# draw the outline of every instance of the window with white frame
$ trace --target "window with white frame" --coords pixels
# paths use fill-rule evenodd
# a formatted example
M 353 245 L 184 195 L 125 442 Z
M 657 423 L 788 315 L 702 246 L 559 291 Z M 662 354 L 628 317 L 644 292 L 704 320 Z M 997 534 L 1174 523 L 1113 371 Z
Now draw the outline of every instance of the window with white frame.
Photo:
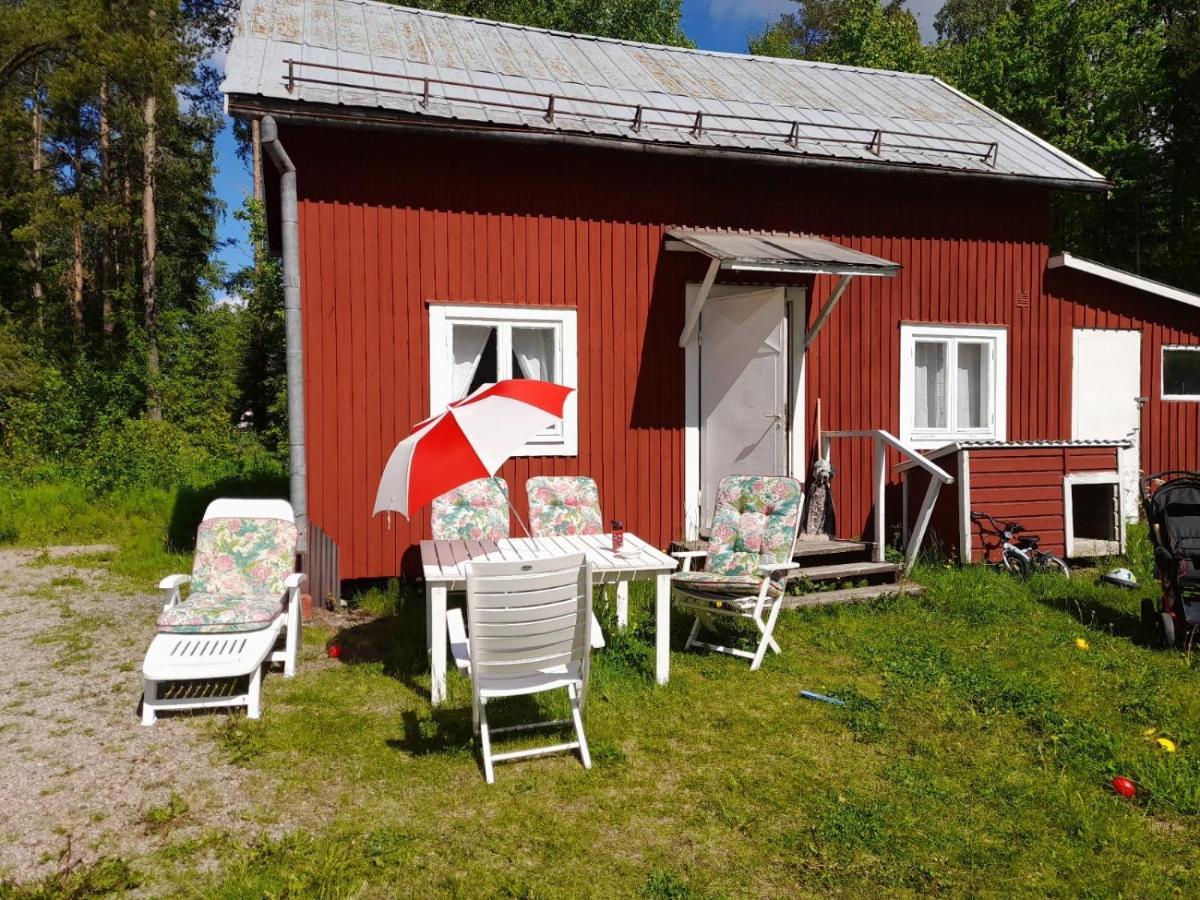
M 577 389 L 577 313 L 573 309 L 440 304 L 429 305 L 430 336 L 430 402 L 433 415 L 486 384 L 512 378 L 542 379 Z M 576 456 L 578 444 L 576 395 L 572 393 L 565 404 L 563 420 L 527 442 L 523 456 Z
M 1162 351 L 1162 395 L 1165 400 L 1200 400 L 1200 346 L 1163 346 Z
M 1007 333 L 1005 328 L 956 325 L 902 325 L 900 388 L 901 438 L 920 447 L 936 447 L 953 440 L 972 439 L 1004 439 L 1006 426 L 1006 401 Z

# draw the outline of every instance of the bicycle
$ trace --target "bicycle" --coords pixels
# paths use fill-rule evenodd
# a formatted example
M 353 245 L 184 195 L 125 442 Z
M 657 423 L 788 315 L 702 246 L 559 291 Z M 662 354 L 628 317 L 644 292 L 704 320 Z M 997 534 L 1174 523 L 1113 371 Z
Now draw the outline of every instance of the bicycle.
M 1002 552 L 1001 567 L 1011 574 L 1025 579 L 1035 572 L 1061 574 L 1069 578 L 1070 570 L 1063 560 L 1039 549 L 1040 539 L 1038 535 L 1028 534 L 1020 523 L 1012 522 L 1002 525 L 989 514 L 982 512 L 971 513 L 971 520 L 979 524 L 981 534 L 989 534 L 1001 539 Z M 991 529 L 985 527 L 984 522 L 990 523 Z

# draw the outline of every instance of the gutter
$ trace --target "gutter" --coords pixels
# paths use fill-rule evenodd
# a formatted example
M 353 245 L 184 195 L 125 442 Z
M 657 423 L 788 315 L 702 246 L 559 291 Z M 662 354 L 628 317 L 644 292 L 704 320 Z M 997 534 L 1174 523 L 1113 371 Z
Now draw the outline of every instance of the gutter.
M 429 134 L 455 133 L 466 138 L 520 143 L 560 144 L 663 155 L 740 160 L 764 164 L 857 170 L 890 175 L 901 174 L 1019 184 L 1077 192 L 1106 193 L 1113 188 L 1112 182 L 1083 179 L 1048 178 L 977 171 L 911 163 L 886 163 L 808 155 L 694 146 L 680 143 L 630 141 L 624 138 L 534 130 L 519 126 L 461 124 L 451 120 L 432 121 L 401 114 L 309 102 L 278 101 L 257 95 L 234 94 L 225 96 L 229 114 L 243 118 L 274 116 L 283 121 L 310 125 Z
M 276 121 L 271 115 L 265 115 L 261 123 L 261 145 L 280 173 L 280 216 L 281 226 L 286 345 L 286 370 L 288 397 L 288 428 L 290 475 L 290 495 L 299 533 L 298 549 L 301 554 L 308 551 L 308 524 L 307 479 L 300 281 L 299 264 L 299 238 L 296 169 L 279 140 Z

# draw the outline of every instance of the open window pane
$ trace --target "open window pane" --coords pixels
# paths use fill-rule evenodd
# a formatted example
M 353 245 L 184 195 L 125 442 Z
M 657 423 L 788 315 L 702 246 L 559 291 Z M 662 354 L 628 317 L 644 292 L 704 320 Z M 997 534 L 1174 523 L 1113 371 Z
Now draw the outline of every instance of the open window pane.
M 946 366 L 947 344 L 940 342 L 917 341 L 914 348 L 915 374 L 915 427 L 919 429 L 943 429 L 947 427 L 946 418 L 947 407 L 946 398 Z
M 1164 395 L 1189 396 L 1200 396 L 1200 348 L 1164 348 L 1163 353 L 1163 391 Z
M 956 427 L 960 429 L 980 429 L 986 427 L 988 423 L 987 399 L 988 395 L 987 360 L 987 348 L 985 344 L 961 342 L 957 344 L 957 378 Z
M 552 382 L 556 382 L 556 350 L 555 329 L 538 327 L 514 327 L 512 329 L 512 374 L 514 378 L 528 378 Z
M 497 329 L 490 326 L 467 324 L 455 324 L 452 331 L 453 375 L 452 400 L 461 399 L 485 384 L 497 381 Z

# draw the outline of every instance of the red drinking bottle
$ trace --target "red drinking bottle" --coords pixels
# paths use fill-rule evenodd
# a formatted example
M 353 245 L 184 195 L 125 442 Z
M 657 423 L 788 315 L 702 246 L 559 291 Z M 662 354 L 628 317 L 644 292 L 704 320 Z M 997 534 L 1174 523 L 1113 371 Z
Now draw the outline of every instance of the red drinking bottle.
M 612 548 L 613 552 L 619 552 L 623 549 L 624 535 L 624 530 L 623 523 L 618 520 L 611 521 L 612 541 Z

